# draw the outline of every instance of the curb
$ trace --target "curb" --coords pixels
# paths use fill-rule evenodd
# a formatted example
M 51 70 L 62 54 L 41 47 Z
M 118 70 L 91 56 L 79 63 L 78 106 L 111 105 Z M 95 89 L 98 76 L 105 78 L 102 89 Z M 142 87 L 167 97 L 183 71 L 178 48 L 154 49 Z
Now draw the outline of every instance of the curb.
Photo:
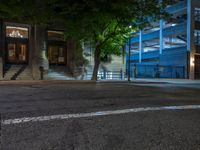
M 79 80 L 12 80 L 10 81 L 0 81 L 0 85 L 29 85 L 44 84 L 65 84 L 70 83 L 68 84 L 74 83 L 72 84 L 80 83 L 78 84 L 82 83 L 86 83 L 91 84 L 97 83 L 95 81 L 91 81 L 87 80 L 89 81 Z
M 193 80 L 193 82 L 187 81 L 177 81 L 179 82 L 173 81 L 157 81 L 139 80 L 133 80 L 129 82 L 126 80 L 100 80 L 96 81 L 88 80 L 10 80 L 4 81 L 6 80 L 0 80 L 0 85 L 29 85 L 46 84 L 96 84 L 100 83 L 115 84 L 115 83 L 122 84 L 186 84 L 190 85 L 195 84 L 200 85 L 200 82 L 196 82 L 196 84 Z

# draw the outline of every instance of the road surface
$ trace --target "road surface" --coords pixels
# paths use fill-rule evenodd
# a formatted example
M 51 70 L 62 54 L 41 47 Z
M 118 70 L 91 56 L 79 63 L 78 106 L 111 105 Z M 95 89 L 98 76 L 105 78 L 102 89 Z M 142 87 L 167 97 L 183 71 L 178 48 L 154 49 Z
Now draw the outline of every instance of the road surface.
M 113 83 L 77 83 L 49 84 L 42 84 L 0 85 L 0 102 L 1 124 L 1 149 L 4 150 L 162 150 L 200 150 L 200 85 L 182 85 L 159 83 L 155 84 Z

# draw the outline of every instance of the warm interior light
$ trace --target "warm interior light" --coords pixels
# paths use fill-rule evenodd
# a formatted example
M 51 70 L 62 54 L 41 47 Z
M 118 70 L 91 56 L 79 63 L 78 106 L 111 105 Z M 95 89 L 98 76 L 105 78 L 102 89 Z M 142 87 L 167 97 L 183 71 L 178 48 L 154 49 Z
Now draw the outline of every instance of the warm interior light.
M 195 62 L 194 57 L 191 57 L 190 60 L 190 65 L 193 66 L 195 65 Z
M 18 27 L 10 26 L 6 26 L 6 35 L 7 37 L 16 38 L 28 38 L 28 28 Z
M 15 31 L 11 31 L 13 32 L 8 35 L 11 37 L 19 37 L 23 38 L 23 34 L 22 36 L 18 30 Z

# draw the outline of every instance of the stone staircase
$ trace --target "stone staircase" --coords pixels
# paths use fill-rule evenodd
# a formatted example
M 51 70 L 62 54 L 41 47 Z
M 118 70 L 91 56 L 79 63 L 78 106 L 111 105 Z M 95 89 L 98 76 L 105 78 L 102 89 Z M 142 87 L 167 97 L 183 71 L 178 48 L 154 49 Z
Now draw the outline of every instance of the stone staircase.
M 5 68 L 4 80 L 33 80 L 31 68 L 27 65 L 7 65 Z
M 74 80 L 74 78 L 67 75 L 66 72 L 66 66 L 50 66 L 48 72 L 44 77 L 45 80 Z

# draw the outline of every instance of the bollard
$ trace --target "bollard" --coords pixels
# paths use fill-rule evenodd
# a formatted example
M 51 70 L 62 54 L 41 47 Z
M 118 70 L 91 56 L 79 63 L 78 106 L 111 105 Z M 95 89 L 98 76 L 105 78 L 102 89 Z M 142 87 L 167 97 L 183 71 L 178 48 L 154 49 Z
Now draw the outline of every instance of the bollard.
M 41 66 L 39 67 L 40 73 L 40 80 L 43 80 L 44 78 L 44 70 L 43 66 Z
M 123 80 L 123 71 L 121 67 L 120 72 L 120 79 Z

